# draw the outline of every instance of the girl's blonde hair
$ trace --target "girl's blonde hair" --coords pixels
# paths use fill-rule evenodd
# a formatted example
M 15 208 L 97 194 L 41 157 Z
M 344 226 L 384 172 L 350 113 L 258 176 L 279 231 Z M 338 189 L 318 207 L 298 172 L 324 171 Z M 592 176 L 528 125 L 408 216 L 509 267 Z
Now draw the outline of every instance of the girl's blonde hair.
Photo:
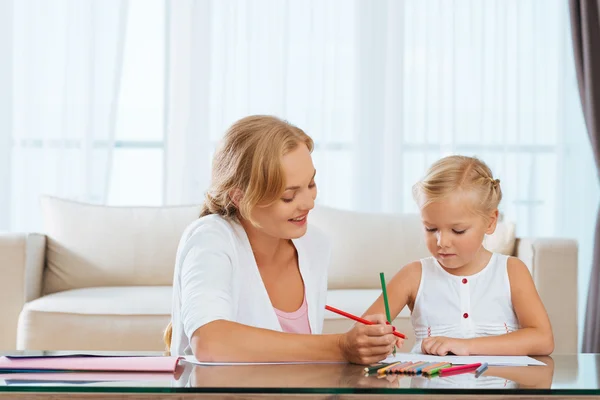
M 233 124 L 226 133 L 213 158 L 211 184 L 206 194 L 200 217 L 217 214 L 227 218 L 235 219 L 242 217 L 257 226 L 251 217 L 251 211 L 259 204 L 270 204 L 282 196 L 286 184 L 281 162 L 282 156 L 295 149 L 301 144 L 305 144 L 311 153 L 314 147 L 313 140 L 301 129 L 287 122 L 273 116 L 255 115 L 243 118 Z M 164 333 L 165 344 L 170 348 L 172 337 L 172 323 L 170 322 Z M 234 190 L 240 190 L 242 194 L 237 207 L 231 197 Z
M 502 197 L 502 193 L 499 179 L 495 179 L 490 168 L 482 161 L 474 157 L 452 155 L 436 161 L 428 170 L 425 176 L 412 187 L 413 197 L 421 209 L 433 202 L 441 200 L 458 191 L 473 193 L 475 201 L 475 212 L 485 216 L 497 209 Z

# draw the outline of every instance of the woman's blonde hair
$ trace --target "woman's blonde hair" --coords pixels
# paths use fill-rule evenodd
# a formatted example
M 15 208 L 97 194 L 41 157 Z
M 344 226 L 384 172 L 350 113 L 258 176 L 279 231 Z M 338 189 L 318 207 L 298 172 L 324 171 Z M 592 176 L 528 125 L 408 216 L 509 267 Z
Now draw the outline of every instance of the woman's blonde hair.
M 476 212 L 485 216 L 497 209 L 502 197 L 502 193 L 499 179 L 495 179 L 490 168 L 482 161 L 474 157 L 452 155 L 436 161 L 428 170 L 425 176 L 412 187 L 413 197 L 421 209 L 433 202 L 441 200 L 458 191 L 468 192 L 474 194 Z
M 241 217 L 255 224 L 251 217 L 251 210 L 258 204 L 270 204 L 283 194 L 285 185 L 281 162 L 282 156 L 298 147 L 299 143 L 304 143 L 312 153 L 314 145 L 313 140 L 303 131 L 287 122 L 272 116 L 257 115 L 244 118 L 231 125 L 213 159 L 211 186 L 206 195 L 201 215 L 217 214 L 227 217 Z M 233 202 L 231 192 L 238 188 L 243 195 L 237 207 Z
M 284 175 L 281 162 L 282 156 L 295 149 L 301 144 L 305 144 L 311 153 L 314 147 L 313 140 L 301 129 L 287 122 L 273 116 L 255 115 L 243 118 L 233 124 L 226 133 L 213 158 L 211 184 L 206 194 L 200 217 L 215 214 L 234 219 L 241 217 L 257 226 L 251 217 L 251 210 L 259 204 L 269 204 L 280 198 L 285 189 Z M 172 326 L 170 322 L 164 333 L 164 341 L 169 349 L 172 339 Z M 233 203 L 232 194 L 233 190 L 239 190 L 242 194 L 237 206 Z

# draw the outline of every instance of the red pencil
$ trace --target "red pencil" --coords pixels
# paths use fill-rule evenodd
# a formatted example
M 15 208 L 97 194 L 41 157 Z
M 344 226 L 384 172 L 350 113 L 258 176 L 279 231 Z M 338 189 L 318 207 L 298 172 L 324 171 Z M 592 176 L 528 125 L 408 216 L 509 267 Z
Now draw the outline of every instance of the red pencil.
M 375 323 L 356 316 L 338 309 L 330 306 L 326 304 L 325 308 L 330 311 L 338 314 L 358 322 L 360 322 L 367 325 L 374 325 Z M 406 336 L 400 332 L 394 331 L 393 334 L 398 337 L 404 339 L 406 338 Z M 389 326 L 389 321 L 388 324 Z
M 460 365 L 459 366 L 441 369 L 439 370 L 440 375 L 447 375 L 456 372 L 467 372 L 471 370 L 475 370 L 482 365 L 480 364 L 482 363 L 476 363 L 472 364 Z

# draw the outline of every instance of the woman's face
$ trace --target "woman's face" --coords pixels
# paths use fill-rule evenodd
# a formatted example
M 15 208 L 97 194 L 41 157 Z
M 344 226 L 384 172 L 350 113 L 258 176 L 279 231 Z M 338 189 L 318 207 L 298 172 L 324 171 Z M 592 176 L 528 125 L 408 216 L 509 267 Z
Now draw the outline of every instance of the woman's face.
M 285 239 L 293 239 L 301 237 L 306 233 L 308 213 L 313 209 L 317 193 L 317 188 L 314 180 L 316 172 L 310 152 L 305 144 L 299 144 L 299 146 L 282 157 L 282 165 L 286 189 L 282 196 L 273 203 L 267 206 L 257 205 L 252 212 L 252 219 L 260 225 L 260 230 L 270 236 Z

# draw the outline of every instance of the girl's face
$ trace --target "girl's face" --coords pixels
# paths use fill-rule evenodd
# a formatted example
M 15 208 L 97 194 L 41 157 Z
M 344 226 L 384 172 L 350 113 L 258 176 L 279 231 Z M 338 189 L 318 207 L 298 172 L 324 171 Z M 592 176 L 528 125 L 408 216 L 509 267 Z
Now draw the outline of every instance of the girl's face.
M 485 234 L 492 234 L 496 226 L 498 214 L 497 210 L 493 211 L 489 216 L 485 217 L 474 212 L 474 203 L 471 193 L 458 192 L 442 200 L 430 203 L 421 209 L 421 216 L 425 234 L 426 243 L 429 251 L 438 262 L 451 273 L 458 275 L 468 274 L 471 266 L 479 261 L 483 250 L 482 244 Z
M 310 152 L 305 144 L 300 143 L 297 148 L 284 155 L 282 159 L 282 166 L 284 174 L 284 182 L 286 182 L 286 189 L 282 196 L 272 204 L 265 206 L 256 206 L 252 212 L 252 217 L 260 226 L 261 231 L 272 237 L 287 239 L 294 239 L 303 236 L 307 229 L 308 214 L 313 208 L 317 194 L 317 190 L 314 178 L 316 173 Z

